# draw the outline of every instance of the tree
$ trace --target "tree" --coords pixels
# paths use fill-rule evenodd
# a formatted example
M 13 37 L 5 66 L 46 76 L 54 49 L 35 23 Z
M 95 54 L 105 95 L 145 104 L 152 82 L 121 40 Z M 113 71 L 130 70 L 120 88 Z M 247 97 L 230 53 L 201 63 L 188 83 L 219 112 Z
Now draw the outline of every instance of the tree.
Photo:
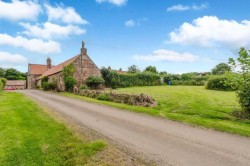
M 156 67 L 154 66 L 150 66 L 146 67 L 147 68 L 143 71 L 145 72 L 157 73 L 156 74 L 158 73 Z
M 166 71 L 161 71 L 163 72 L 159 72 L 159 75 L 164 76 L 168 74 Z
M 4 78 L 5 76 L 5 69 L 1 68 L 0 69 L 0 77 Z
M 227 71 L 231 71 L 231 68 L 228 64 L 224 63 L 219 63 L 221 64 L 216 65 L 211 71 L 213 75 L 222 75 L 226 73 Z
M 130 65 L 132 66 L 128 67 L 128 73 L 132 74 L 137 73 L 141 72 L 140 71 L 138 67 L 139 66 L 134 65 Z
M 6 69 L 5 72 L 5 78 L 8 80 L 25 80 L 25 77 L 22 76 L 22 73 L 13 68 L 8 68 L 10 69 Z
M 236 60 L 232 58 L 229 59 L 229 62 L 228 62 L 234 71 L 234 72 L 231 71 L 226 74 L 229 81 L 227 83 L 234 87 L 238 88 L 236 92 L 238 100 L 243 110 L 249 112 L 250 114 L 250 50 L 246 50 L 245 48 L 240 48 L 239 55 L 239 56 Z

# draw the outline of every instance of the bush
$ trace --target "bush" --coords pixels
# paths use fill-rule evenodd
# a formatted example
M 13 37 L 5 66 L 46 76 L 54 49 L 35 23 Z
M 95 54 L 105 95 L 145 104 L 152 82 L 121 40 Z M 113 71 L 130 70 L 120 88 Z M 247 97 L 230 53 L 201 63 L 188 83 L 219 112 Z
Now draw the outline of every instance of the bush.
M 245 48 L 241 48 L 238 54 L 239 54 L 239 57 L 236 59 L 231 58 L 229 59 L 229 63 L 231 66 L 233 70 L 231 71 L 236 71 L 236 73 L 231 72 L 227 72 L 226 74 L 228 79 L 228 84 L 237 87 L 237 89 L 236 93 L 239 103 L 241 106 L 243 111 L 248 111 L 246 112 L 250 113 L 250 50 L 246 50 Z
M 49 82 L 44 82 L 43 85 L 43 90 L 48 91 L 52 90 L 56 90 L 57 88 L 56 82 L 48 83 Z
M 49 84 L 48 82 L 44 82 L 42 86 L 43 90 L 48 91 L 49 89 L 48 83 Z
M 207 89 L 215 90 L 219 90 L 226 91 L 233 90 L 231 86 L 226 84 L 227 79 L 226 76 L 222 75 L 220 76 L 215 76 L 209 77 L 211 78 L 207 81 L 206 88 Z
M 109 101 L 109 96 L 107 94 L 103 93 L 101 95 L 100 93 L 97 97 L 98 100 Z
M 3 90 L 6 84 L 6 81 L 8 81 L 4 78 L 0 78 L 0 90 Z
M 75 86 L 77 82 L 75 78 L 71 76 L 67 76 L 69 77 L 64 77 L 65 89 L 67 91 L 68 91 L 72 92 L 74 87 Z
M 247 79 L 246 77 L 244 81 L 244 82 L 237 91 L 236 93 L 237 95 L 238 100 L 240 104 L 244 110 L 249 112 L 250 114 L 250 74 Z
M 104 83 L 104 81 L 101 77 L 97 76 L 89 76 L 86 80 L 85 82 L 88 87 L 92 89 L 97 89 L 101 86 L 100 85 Z

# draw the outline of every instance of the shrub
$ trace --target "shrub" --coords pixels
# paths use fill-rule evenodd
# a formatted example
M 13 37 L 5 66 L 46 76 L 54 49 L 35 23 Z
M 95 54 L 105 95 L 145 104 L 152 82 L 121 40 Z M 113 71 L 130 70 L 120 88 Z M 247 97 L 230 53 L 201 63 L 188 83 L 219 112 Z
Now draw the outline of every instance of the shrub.
M 234 71 L 238 72 L 237 73 L 229 72 L 227 72 L 228 84 L 237 87 L 237 89 L 236 93 L 239 103 L 244 111 L 248 111 L 246 112 L 250 113 L 250 50 L 246 50 L 245 48 L 241 48 L 238 54 L 239 54 L 239 56 L 236 60 L 232 58 L 229 59 L 229 63 Z
M 104 83 L 104 81 L 101 77 L 97 76 L 89 76 L 86 80 L 85 82 L 88 87 L 92 89 L 97 89 L 101 86 L 100 85 Z
M 243 83 L 239 88 L 236 93 L 237 95 L 238 100 L 240 104 L 244 110 L 249 112 L 250 114 L 250 75 L 249 73 L 248 78 L 245 78 Z
M 109 101 L 109 97 L 106 93 L 102 93 L 98 95 L 97 98 L 98 100 Z
M 46 76 L 42 78 L 41 81 L 41 85 L 43 88 L 44 84 L 44 83 L 48 83 L 48 77 Z
M 215 76 L 209 77 L 211 78 L 207 81 L 206 85 L 206 89 L 216 90 L 220 90 L 225 91 L 233 90 L 231 86 L 226 84 L 227 79 L 226 76 L 222 75 L 220 76 Z
M 48 91 L 49 89 L 49 84 L 48 86 L 49 83 L 48 82 L 44 82 L 42 88 L 43 86 L 43 90 Z
M 80 90 L 90 89 L 85 85 L 82 85 L 80 88 Z
M 8 81 L 4 78 L 0 78 L 0 90 L 3 90 L 6 84 L 6 81 Z
M 52 90 L 56 90 L 57 88 L 56 82 L 48 83 L 49 82 L 44 82 L 43 85 L 43 90 L 47 91 Z

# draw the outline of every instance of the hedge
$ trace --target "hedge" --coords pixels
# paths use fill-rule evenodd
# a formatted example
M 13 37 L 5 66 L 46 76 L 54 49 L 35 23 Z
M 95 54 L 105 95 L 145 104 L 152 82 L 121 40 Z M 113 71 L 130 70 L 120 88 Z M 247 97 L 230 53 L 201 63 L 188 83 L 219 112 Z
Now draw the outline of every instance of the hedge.
M 200 86 L 204 86 L 209 77 L 208 75 L 202 76 L 200 76 L 196 73 L 186 73 L 181 75 L 177 74 L 168 74 L 163 77 L 164 83 L 170 85 L 185 85 Z
M 226 84 L 226 80 L 227 80 L 226 76 L 222 75 L 216 75 L 218 76 L 214 76 L 210 77 L 206 84 L 206 89 L 217 90 L 227 91 L 232 90 L 236 90 L 234 89 L 229 85 Z
M 132 74 L 120 74 L 105 68 L 104 67 L 101 71 L 102 75 L 103 78 L 107 87 L 115 88 L 122 87 L 141 86 L 146 86 L 161 85 L 161 77 L 157 74 L 147 72 Z

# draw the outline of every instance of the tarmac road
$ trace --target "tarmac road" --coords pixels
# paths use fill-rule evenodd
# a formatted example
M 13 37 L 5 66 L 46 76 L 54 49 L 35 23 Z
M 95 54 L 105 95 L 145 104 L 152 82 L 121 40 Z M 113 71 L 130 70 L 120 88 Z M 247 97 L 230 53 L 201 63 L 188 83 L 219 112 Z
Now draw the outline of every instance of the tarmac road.
M 47 105 L 56 111 L 72 118 L 76 121 L 86 126 L 99 132 L 114 141 L 121 146 L 128 147 L 131 151 L 142 154 L 148 158 L 153 160 L 162 165 L 203 165 L 201 166 L 210 165 L 231 166 L 250 165 L 250 138 L 243 137 L 239 136 L 191 126 L 165 119 L 147 116 L 147 115 L 121 110 L 111 107 L 86 102 L 81 100 L 73 99 L 55 94 L 48 93 L 34 90 L 25 90 L 20 92 L 38 101 Z

